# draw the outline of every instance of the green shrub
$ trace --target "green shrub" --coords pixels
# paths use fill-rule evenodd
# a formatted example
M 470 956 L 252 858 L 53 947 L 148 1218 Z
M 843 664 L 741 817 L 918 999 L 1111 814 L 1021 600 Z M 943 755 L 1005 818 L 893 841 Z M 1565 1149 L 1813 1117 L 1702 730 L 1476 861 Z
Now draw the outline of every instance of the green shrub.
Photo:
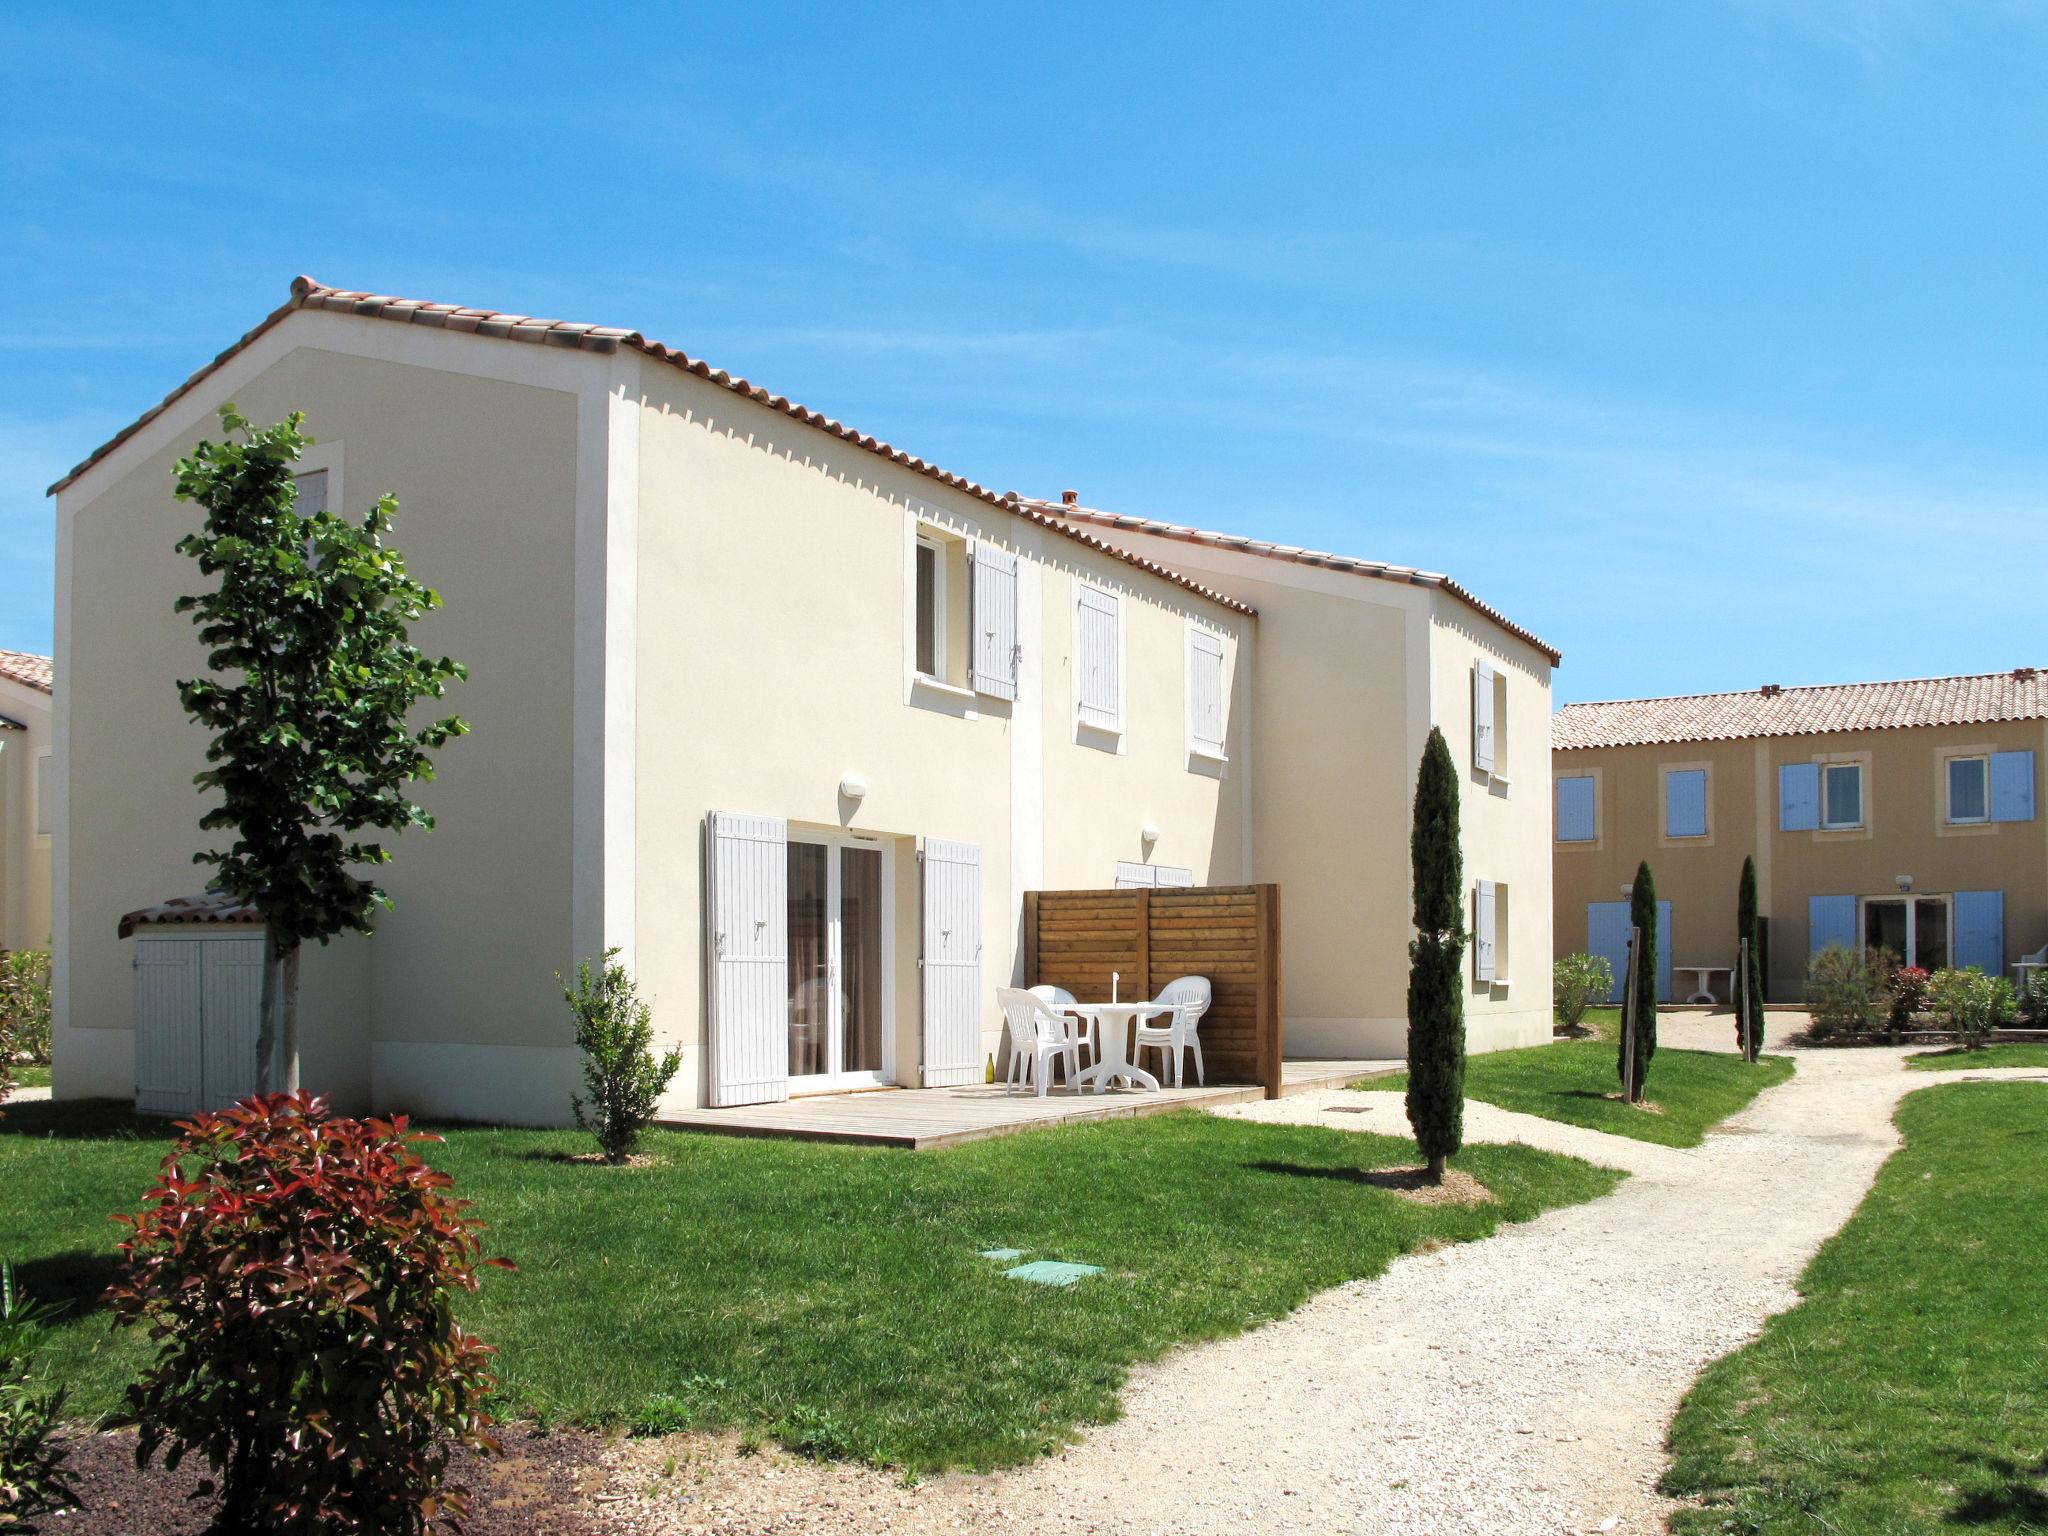
M 65 1389 L 40 1387 L 34 1364 L 34 1351 L 44 1324 L 57 1310 L 31 1301 L 16 1288 L 11 1267 L 0 1261 L 0 1530 L 16 1528 L 34 1529 L 26 1523 L 38 1514 L 75 1499 L 62 1473 L 67 1447 L 53 1438 L 66 1398 Z
M 1818 1040 L 1843 1035 L 1854 1037 L 1877 1030 L 1889 1018 L 1891 994 L 1886 982 L 1888 959 L 1881 951 L 1863 952 L 1833 943 L 1810 958 L 1804 993 L 1811 1018 L 1811 1034 Z
M 39 1065 L 49 1065 L 51 1049 L 50 953 L 46 950 L 23 949 L 9 952 L 0 958 L 0 1051 Z
M 476 1224 L 447 1192 L 452 1178 L 427 1166 L 413 1145 L 440 1138 L 409 1132 L 405 1122 L 332 1118 L 324 1101 L 301 1094 L 258 1096 L 184 1124 L 139 1215 L 119 1217 L 133 1232 L 120 1246 L 125 1272 L 108 1293 L 117 1324 L 146 1327 L 157 1344 L 156 1360 L 127 1392 L 127 1415 L 139 1426 L 138 1463 L 146 1465 L 161 1449 L 167 1469 L 198 1451 L 222 1483 L 218 1529 L 303 1536 L 340 1531 L 409 1536 L 461 1517 L 467 1494 L 443 1485 L 452 1441 L 486 1453 L 497 1451 L 483 1402 L 492 1386 L 491 1348 L 466 1332 L 452 1315 L 456 1292 L 476 1290 L 481 1257 Z
M 1578 1030 L 1588 1008 L 1597 1003 L 1605 1003 L 1613 994 L 1614 980 L 1611 964 L 1605 957 L 1576 952 L 1558 959 L 1553 966 L 1553 1003 L 1555 1019 L 1571 1030 Z
M 2028 1028 L 2048 1028 L 2048 972 L 2037 969 L 2025 972 L 2025 979 L 2015 990 L 2016 1013 L 2020 1022 Z
M 563 990 L 575 1021 L 575 1042 L 584 1055 L 583 1072 L 590 1099 L 588 1110 L 581 1096 L 571 1099 L 577 1125 L 596 1137 L 605 1160 L 615 1165 L 626 1162 L 643 1132 L 654 1122 L 660 1096 L 680 1067 L 680 1051 L 672 1049 L 658 1059 L 653 1054 L 650 1009 L 638 999 L 636 986 L 613 948 L 604 952 L 601 971 L 594 972 L 588 961 L 580 962 L 576 988 Z
M 1978 967 L 1940 970 L 1930 978 L 1927 989 L 1929 1009 L 1957 1034 L 1968 1050 L 1983 1048 L 1994 1028 L 2010 1023 L 2016 1012 L 2016 998 L 2011 984 L 2003 977 L 1986 976 Z

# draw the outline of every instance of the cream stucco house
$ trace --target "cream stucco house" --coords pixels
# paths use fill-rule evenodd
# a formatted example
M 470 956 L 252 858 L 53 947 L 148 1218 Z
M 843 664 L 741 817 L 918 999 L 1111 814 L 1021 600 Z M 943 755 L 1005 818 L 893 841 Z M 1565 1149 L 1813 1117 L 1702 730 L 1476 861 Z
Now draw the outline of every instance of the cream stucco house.
M 1467 822 L 1475 917 L 1497 934 L 1472 979 L 1475 1049 L 1548 1037 L 1548 675 L 1556 654 L 1440 578 L 1236 546 L 993 492 L 635 333 L 338 291 L 299 279 L 287 303 L 59 482 L 55 819 L 56 1092 L 128 1096 L 165 1067 L 135 1043 L 138 997 L 203 1012 L 218 977 L 190 951 L 215 925 L 161 925 L 121 938 L 122 914 L 192 888 L 201 749 L 172 686 L 201 663 L 189 624 L 171 606 L 193 577 L 172 546 L 197 515 L 171 498 L 171 468 L 231 400 L 258 421 L 302 409 L 319 444 L 303 465 L 300 493 L 352 512 L 386 489 L 402 500 L 396 542 L 447 601 L 418 637 L 471 666 L 454 702 L 473 726 L 423 793 L 440 826 L 400 842 L 380 931 L 307 955 L 302 1013 L 305 1079 L 345 1102 L 514 1121 L 561 1120 L 578 1069 L 554 975 L 616 945 L 685 1061 L 670 1098 L 677 1109 L 863 1086 L 977 1083 L 1001 1039 L 993 987 L 1018 979 L 1021 898 L 1030 889 L 1280 881 L 1287 891 L 1287 1047 L 1292 1054 L 1384 1055 L 1401 1040 L 1407 911 L 1406 818 L 1415 760 L 1432 720 L 1472 759 Z
M 52 934 L 51 874 L 55 824 L 52 716 L 53 672 L 51 657 L 0 650 L 0 950 L 46 947 Z

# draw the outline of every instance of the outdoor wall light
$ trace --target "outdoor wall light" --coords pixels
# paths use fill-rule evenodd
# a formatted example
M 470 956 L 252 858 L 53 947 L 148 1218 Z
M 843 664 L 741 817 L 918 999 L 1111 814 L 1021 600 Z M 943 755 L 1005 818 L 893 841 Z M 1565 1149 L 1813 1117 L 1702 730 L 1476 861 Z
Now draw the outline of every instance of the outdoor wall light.
M 1147 821 L 1141 828 L 1141 838 L 1144 844 L 1148 847 L 1155 845 L 1160 836 L 1160 831 L 1156 824 Z
M 868 787 L 865 777 L 857 772 L 849 771 L 843 775 L 839 783 L 839 793 L 850 800 L 862 800 L 867 793 Z
M 1913 886 L 1913 876 L 1905 874 L 1895 876 L 1895 885 L 1900 892 L 1910 892 Z

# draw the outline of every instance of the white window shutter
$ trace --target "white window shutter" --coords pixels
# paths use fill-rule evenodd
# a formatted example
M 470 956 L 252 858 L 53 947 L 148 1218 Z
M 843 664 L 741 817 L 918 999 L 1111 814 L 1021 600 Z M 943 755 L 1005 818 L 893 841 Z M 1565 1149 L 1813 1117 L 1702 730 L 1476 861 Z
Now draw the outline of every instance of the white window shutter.
M 707 1059 L 711 1105 L 718 1107 L 783 1100 L 788 1097 L 787 850 L 786 822 L 781 819 L 714 812 L 707 820 L 707 955 L 709 1019 Z
M 1018 640 L 1018 563 L 1016 554 L 979 540 L 972 550 L 970 685 L 980 695 L 1016 700 L 1020 651 Z
M 138 938 L 134 951 L 135 1108 L 146 1113 L 190 1113 L 202 1108 L 202 989 L 200 958 L 203 940 Z
M 1190 624 L 1187 650 L 1189 730 L 1191 745 L 1197 751 L 1217 757 L 1224 756 L 1224 645 L 1222 637 L 1202 626 Z
M 1484 983 L 1496 980 L 1496 889 L 1493 881 L 1481 881 L 1476 884 L 1474 952 L 1476 978 Z
M 1121 660 L 1119 600 L 1117 596 L 1083 584 L 1078 587 L 1078 711 L 1082 724 L 1113 731 L 1121 727 Z
M 1138 862 L 1118 861 L 1116 869 L 1115 889 L 1147 889 L 1156 887 L 1160 882 L 1153 866 Z
M 982 1083 L 980 953 L 981 949 L 980 868 L 978 845 L 927 838 L 923 855 L 923 944 L 924 1086 L 963 1086 Z
M 300 517 L 310 519 L 328 510 L 328 470 L 320 469 L 295 476 L 295 510 Z
M 1476 769 L 1490 773 L 1494 770 L 1494 699 L 1493 670 L 1488 663 L 1481 661 L 1475 664 L 1472 674 L 1473 760 Z
M 194 946 L 202 951 L 203 1085 L 205 1108 L 220 1108 L 239 1102 L 257 1092 L 258 1065 L 257 1048 L 260 1024 L 265 941 L 260 938 L 200 941 Z

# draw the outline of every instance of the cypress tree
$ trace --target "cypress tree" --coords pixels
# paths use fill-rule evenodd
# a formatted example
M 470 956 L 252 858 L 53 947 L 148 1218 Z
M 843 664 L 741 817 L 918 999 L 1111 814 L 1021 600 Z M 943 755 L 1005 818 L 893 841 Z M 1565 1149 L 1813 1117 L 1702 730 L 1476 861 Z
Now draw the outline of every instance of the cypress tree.
M 1414 938 L 1410 948 L 1407 1114 L 1433 1183 L 1441 1183 L 1446 1160 L 1461 1148 L 1465 1039 L 1461 963 L 1464 946 L 1462 874 L 1457 767 L 1440 729 L 1432 728 L 1421 759 L 1415 791 L 1411 845 Z
M 1631 1102 L 1640 1102 L 1644 1096 L 1647 1073 L 1655 1051 L 1658 961 L 1657 903 L 1652 873 L 1646 861 L 1639 864 L 1631 896 L 1631 921 L 1641 934 L 1640 951 L 1637 958 L 1634 997 L 1634 1067 L 1632 1075 L 1628 1058 L 1629 1036 L 1624 1029 L 1618 1054 L 1618 1074 L 1626 1085 L 1632 1077 Z
M 1738 1043 L 1746 1059 L 1754 1063 L 1760 1056 L 1764 1032 L 1763 974 L 1756 874 L 1753 857 L 1746 857 L 1741 874 L 1738 898 L 1738 939 L 1748 941 L 1748 959 L 1746 971 L 1735 978 L 1735 985 L 1742 989 L 1745 1005 L 1739 1027 L 1745 1031 Z

